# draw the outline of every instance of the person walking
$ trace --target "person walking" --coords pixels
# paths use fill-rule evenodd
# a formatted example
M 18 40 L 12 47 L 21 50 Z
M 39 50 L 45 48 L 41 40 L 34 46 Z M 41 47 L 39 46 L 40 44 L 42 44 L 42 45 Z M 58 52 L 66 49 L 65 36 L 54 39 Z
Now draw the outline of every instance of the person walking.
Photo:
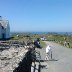
M 46 55 L 45 60 L 49 60 L 50 54 L 51 46 L 48 45 L 46 48 Z

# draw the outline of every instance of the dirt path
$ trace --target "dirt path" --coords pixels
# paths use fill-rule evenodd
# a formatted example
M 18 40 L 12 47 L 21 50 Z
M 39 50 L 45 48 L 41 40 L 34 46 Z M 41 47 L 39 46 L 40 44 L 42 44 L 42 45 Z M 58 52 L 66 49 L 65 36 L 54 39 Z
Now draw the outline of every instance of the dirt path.
M 46 40 L 46 44 L 48 44 L 52 46 L 52 48 L 53 60 L 42 62 L 40 63 L 43 65 L 47 65 L 46 68 L 43 68 L 42 67 L 41 72 L 72 72 L 72 49 L 64 47 L 58 44 L 51 42 L 47 42 Z M 39 50 L 41 55 L 41 59 L 43 59 L 44 61 L 45 57 L 45 48 L 41 48 L 43 49 L 37 49 Z

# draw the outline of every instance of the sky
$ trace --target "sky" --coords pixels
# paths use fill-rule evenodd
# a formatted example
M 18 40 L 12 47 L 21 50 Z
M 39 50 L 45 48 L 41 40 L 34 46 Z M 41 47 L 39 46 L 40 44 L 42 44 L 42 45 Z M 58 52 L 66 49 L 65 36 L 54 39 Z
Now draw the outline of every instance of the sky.
M 1 16 L 5 19 L 9 20 L 10 28 L 11 31 L 14 32 L 72 32 L 72 0 L 0 0 L 0 16 Z

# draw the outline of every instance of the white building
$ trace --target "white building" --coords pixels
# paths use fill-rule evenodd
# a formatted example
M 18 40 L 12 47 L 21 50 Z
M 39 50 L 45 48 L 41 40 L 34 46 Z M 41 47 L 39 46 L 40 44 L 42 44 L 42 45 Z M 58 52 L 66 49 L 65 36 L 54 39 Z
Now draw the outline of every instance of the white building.
M 7 20 L 2 19 L 1 15 L 0 18 L 0 39 L 6 39 L 10 38 L 10 30 L 9 21 Z
M 42 41 L 46 41 L 47 40 L 46 37 L 42 37 L 40 38 Z

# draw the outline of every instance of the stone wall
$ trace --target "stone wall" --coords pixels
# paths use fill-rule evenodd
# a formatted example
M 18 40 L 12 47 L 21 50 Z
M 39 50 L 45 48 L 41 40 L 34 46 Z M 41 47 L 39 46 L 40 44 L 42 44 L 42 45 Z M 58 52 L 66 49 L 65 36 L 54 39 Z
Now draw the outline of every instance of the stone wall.
M 21 47 L 19 48 L 12 48 L 1 51 L 0 52 L 0 72 L 14 72 L 12 71 L 16 69 L 14 68 L 17 68 L 20 64 L 18 63 L 22 62 L 23 59 L 28 51 L 27 49 Z
M 28 51 L 23 59 L 19 64 L 19 66 L 12 72 L 31 72 L 32 59 L 31 52 L 32 51 Z

